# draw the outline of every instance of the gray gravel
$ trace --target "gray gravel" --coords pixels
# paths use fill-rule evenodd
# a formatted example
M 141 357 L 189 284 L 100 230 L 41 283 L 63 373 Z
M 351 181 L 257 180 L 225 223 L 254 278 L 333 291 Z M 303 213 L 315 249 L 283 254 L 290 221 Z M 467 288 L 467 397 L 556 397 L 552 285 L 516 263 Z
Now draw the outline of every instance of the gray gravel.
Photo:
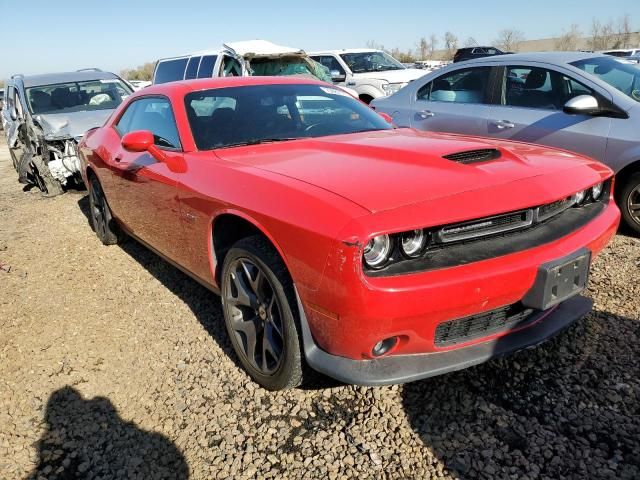
M 640 241 L 620 234 L 594 265 L 589 293 L 595 301 L 595 312 L 554 340 L 538 348 L 457 373 L 403 386 L 364 388 L 319 381 L 306 388 L 274 394 L 257 388 L 237 365 L 224 331 L 218 298 L 134 242 L 111 248 L 100 246 L 82 213 L 87 203 L 83 192 L 70 192 L 59 198 L 44 199 L 36 192 L 22 192 L 3 148 L 0 152 L 0 464 L 1 479 L 28 478 L 322 478 L 533 478 L 640 478 L 639 285 Z

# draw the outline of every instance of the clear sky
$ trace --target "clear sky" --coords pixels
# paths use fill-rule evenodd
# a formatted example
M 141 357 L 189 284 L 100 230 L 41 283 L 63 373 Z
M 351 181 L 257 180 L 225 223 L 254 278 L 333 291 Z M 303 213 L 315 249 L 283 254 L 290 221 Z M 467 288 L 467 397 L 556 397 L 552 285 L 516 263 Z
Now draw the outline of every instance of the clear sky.
M 522 31 L 527 39 L 552 37 L 576 22 L 586 34 L 594 17 L 602 21 L 616 20 L 626 13 L 631 14 L 633 30 L 640 30 L 639 0 L 559 0 L 552 2 L 529 2 L 486 0 L 431 1 L 426 0 L 400 1 L 344 1 L 266 0 L 262 1 L 132 0 L 0 0 L 0 79 L 15 73 L 34 74 L 96 66 L 106 70 L 117 71 L 163 57 L 217 47 L 223 42 L 260 38 L 310 51 L 321 49 L 363 47 L 369 39 L 390 48 L 398 47 L 404 50 L 413 48 L 420 37 L 434 33 L 441 37 L 449 29 L 462 41 L 472 36 L 480 43 L 490 43 L 501 29 L 510 28 Z

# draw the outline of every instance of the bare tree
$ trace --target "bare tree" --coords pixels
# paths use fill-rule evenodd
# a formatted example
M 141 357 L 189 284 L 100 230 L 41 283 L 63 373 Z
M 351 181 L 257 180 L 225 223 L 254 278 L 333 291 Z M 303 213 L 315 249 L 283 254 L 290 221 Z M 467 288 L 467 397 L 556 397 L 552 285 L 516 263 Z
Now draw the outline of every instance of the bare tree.
M 478 46 L 478 44 L 476 40 L 472 37 L 469 37 L 465 40 L 464 45 L 466 47 L 471 47 Z
M 380 44 L 373 40 L 368 40 L 366 43 L 366 47 L 370 49 L 386 51 L 384 45 Z
M 438 38 L 436 34 L 431 34 L 429 40 L 429 59 L 433 59 L 434 54 L 438 44 L 439 43 Z
M 631 17 L 628 13 L 621 17 L 618 23 L 617 42 L 619 48 L 626 48 L 630 46 L 631 35 L 632 33 L 631 21 Z
M 610 21 L 605 24 L 600 23 L 600 21 L 594 18 L 592 22 L 591 30 L 589 40 L 589 45 L 591 49 L 595 51 L 613 48 L 618 44 L 617 37 L 613 23 Z
M 427 58 L 429 51 L 429 44 L 426 38 L 425 37 L 421 37 L 417 44 L 417 52 L 419 59 L 420 60 L 424 60 Z
M 505 51 L 517 51 L 519 47 L 519 44 L 525 40 L 524 34 L 521 31 L 512 29 L 505 29 L 501 31 L 500 30 L 498 38 L 494 41 L 495 45 Z
M 458 47 L 458 39 L 456 35 L 451 32 L 447 31 L 444 36 L 444 42 L 446 53 L 445 51 L 445 56 L 447 60 L 452 60 Z
M 134 69 L 125 69 L 120 72 L 120 76 L 128 80 L 143 80 L 148 81 L 152 79 L 154 70 L 155 70 L 156 62 L 148 62 L 143 65 L 138 67 Z
M 555 50 L 564 51 L 572 51 L 577 49 L 581 37 L 581 33 L 577 24 L 572 24 L 568 31 L 564 31 L 560 37 L 556 38 L 554 44 Z

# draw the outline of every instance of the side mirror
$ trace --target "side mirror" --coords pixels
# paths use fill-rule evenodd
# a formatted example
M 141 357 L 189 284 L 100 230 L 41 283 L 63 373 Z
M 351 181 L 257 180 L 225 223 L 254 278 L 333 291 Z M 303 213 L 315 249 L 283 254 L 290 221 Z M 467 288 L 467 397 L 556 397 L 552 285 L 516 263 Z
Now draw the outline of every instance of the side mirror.
M 15 107 L 10 110 L 10 117 L 12 121 L 16 121 L 18 118 L 18 116 L 16 108 Z
M 163 150 L 154 144 L 154 136 L 151 131 L 141 130 L 127 133 L 122 137 L 121 142 L 124 149 L 133 152 L 147 152 L 155 158 L 159 162 L 166 164 L 170 171 L 177 173 L 186 173 L 186 164 L 183 156 L 169 155 Z
M 596 98 L 590 95 L 581 95 L 571 99 L 564 105 L 563 110 L 565 113 L 570 114 L 595 115 L 601 111 Z
M 383 118 L 387 123 L 392 124 L 393 124 L 393 119 L 389 114 L 382 112 L 377 112 L 379 116 Z
M 337 70 L 331 70 L 330 73 L 331 78 L 333 82 L 339 83 L 340 82 L 344 82 L 346 79 L 346 75 Z
M 142 130 L 138 131 L 133 131 L 126 134 L 122 137 L 121 142 L 124 149 L 133 152 L 141 152 L 148 151 L 154 144 L 154 135 L 149 131 Z

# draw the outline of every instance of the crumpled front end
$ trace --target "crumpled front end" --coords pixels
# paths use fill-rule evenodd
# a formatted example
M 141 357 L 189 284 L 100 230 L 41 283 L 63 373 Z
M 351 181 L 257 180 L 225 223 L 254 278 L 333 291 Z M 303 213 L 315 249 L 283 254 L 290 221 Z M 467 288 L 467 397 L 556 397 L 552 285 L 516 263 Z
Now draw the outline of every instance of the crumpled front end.
M 74 177 L 79 178 L 80 172 L 80 162 L 77 154 L 79 141 L 82 137 L 53 140 L 48 141 L 45 136 L 45 140 L 42 146 L 44 158 L 49 158 L 48 167 L 53 177 L 63 185 L 66 185 L 70 179 Z

